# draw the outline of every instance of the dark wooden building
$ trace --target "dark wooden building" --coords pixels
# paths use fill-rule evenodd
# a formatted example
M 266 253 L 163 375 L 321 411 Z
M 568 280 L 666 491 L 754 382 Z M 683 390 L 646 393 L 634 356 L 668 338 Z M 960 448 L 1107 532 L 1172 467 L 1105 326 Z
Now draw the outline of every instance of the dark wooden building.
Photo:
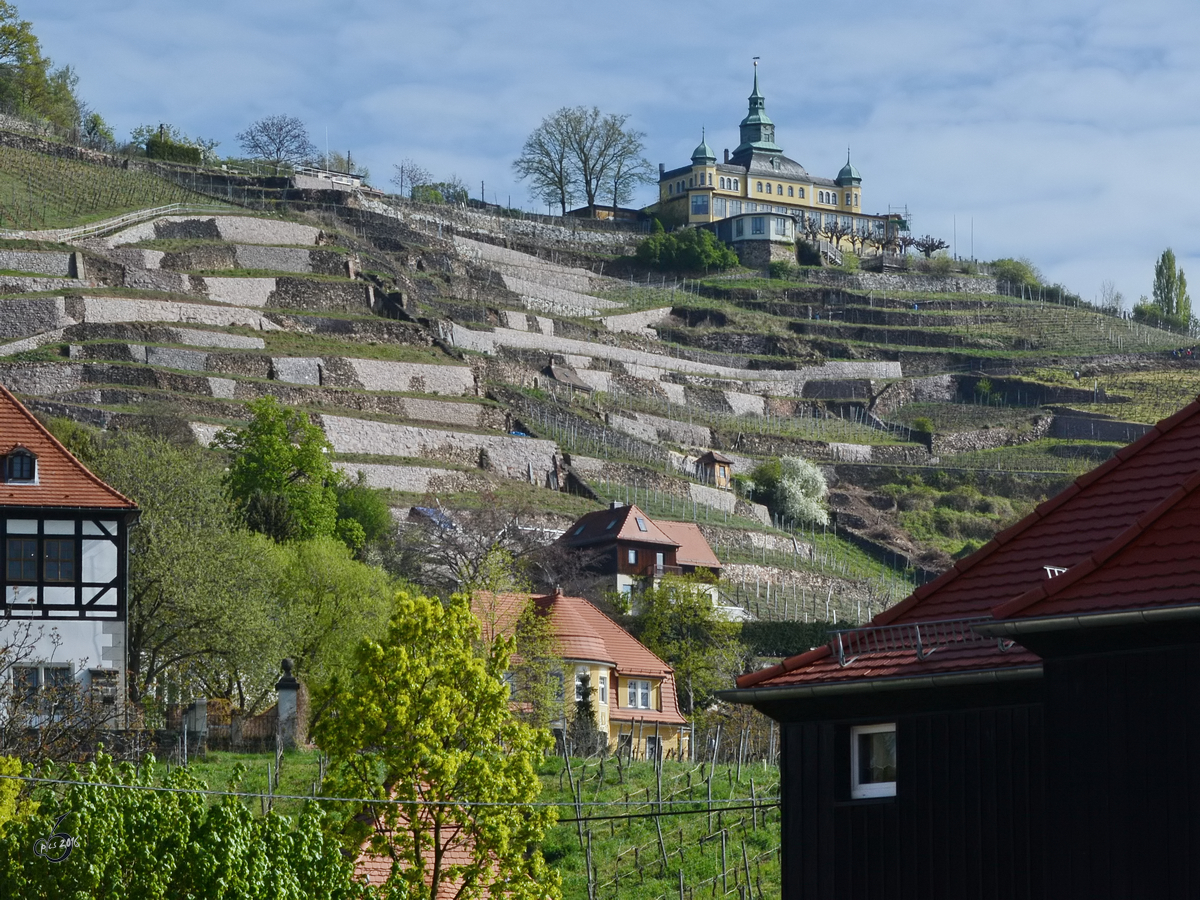
M 784 898 L 1179 898 L 1200 896 L 1200 404 L 1192 403 L 931 583 L 862 627 L 835 634 L 831 643 L 741 678 L 725 698 L 753 705 L 782 723 Z

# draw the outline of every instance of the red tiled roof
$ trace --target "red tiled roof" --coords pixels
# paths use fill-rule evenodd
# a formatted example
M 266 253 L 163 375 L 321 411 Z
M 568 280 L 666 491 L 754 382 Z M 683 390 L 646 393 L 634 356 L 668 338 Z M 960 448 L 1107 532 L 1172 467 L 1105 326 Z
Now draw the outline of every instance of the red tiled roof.
M 1200 468 L 1200 402 L 1193 402 L 1050 500 L 932 582 L 919 588 L 902 602 L 873 618 L 870 627 L 986 617 L 993 613 L 1051 615 L 1050 609 L 1065 609 L 1065 595 L 1059 606 L 1039 605 L 1036 614 L 1028 610 L 1051 595 L 1043 593 L 1052 585 L 1056 597 L 1093 571 L 1100 559 L 1088 562 L 1095 553 L 1109 560 L 1147 528 L 1158 506 L 1157 516 L 1176 523 L 1186 516 L 1191 500 L 1172 513 Z M 954 649 L 945 647 L 922 661 L 915 653 L 871 654 L 842 668 L 827 647 L 794 656 L 775 666 L 739 677 L 739 688 L 924 675 L 1037 664 L 1037 656 L 1018 647 L 1003 654 L 996 643 L 973 642 Z M 1175 538 L 1160 530 L 1129 553 L 1124 564 L 1148 566 L 1155 557 L 1158 576 L 1165 582 L 1182 563 L 1165 559 Z M 1081 593 L 1074 593 L 1074 613 L 1103 609 L 1103 603 L 1138 604 L 1131 581 L 1121 593 L 1085 599 Z M 1071 581 L 1048 580 L 1047 566 L 1068 570 Z M 1150 578 L 1151 568 L 1141 568 L 1141 577 Z M 1183 592 L 1174 593 L 1172 602 L 1182 602 Z M 1175 577 L 1190 577 L 1176 570 Z
M 14 484 L 0 481 L 0 505 L 13 505 L 39 507 L 99 508 L 133 510 L 137 508 L 135 503 L 104 483 L 73 457 L 7 389 L 0 385 L 0 457 L 19 447 L 26 449 L 36 457 L 37 484 Z
M 586 599 L 558 594 L 539 595 L 479 592 L 473 597 L 472 608 L 482 624 L 483 637 L 488 641 L 496 634 L 511 635 L 527 603 L 531 600 L 550 615 L 557 653 L 565 660 L 607 663 L 621 676 L 661 679 L 662 710 L 618 708 L 617 704 L 610 705 L 610 717 L 623 720 L 634 719 L 680 724 L 686 721 L 680 712 L 672 668 Z
M 378 888 L 386 883 L 391 873 L 392 861 L 391 856 L 373 853 L 370 846 L 373 837 L 378 836 L 390 841 L 390 831 L 381 830 L 377 827 L 372 835 L 365 841 L 355 862 L 354 877 Z M 462 835 L 462 826 L 443 827 L 439 837 L 443 851 L 442 864 L 443 870 L 448 867 L 468 866 L 474 863 L 474 844 L 470 837 Z M 457 896 L 464 880 L 460 877 L 441 880 L 435 900 L 448 900 Z M 432 881 L 432 869 L 426 869 L 425 881 L 427 889 Z M 397 824 L 402 827 L 408 820 L 401 814 Z M 423 809 L 421 818 L 428 818 Z M 431 824 L 428 831 L 433 832 Z
M 720 571 L 721 565 L 697 524 L 668 521 L 660 521 L 655 523 L 678 547 L 676 554 L 676 564 L 682 566 L 693 566 L 706 568 L 716 572 Z
M 666 535 L 656 523 L 635 505 L 626 505 L 614 509 L 610 508 L 589 513 L 577 520 L 558 541 L 566 546 L 577 547 L 605 543 L 616 540 L 676 546 L 676 542 Z
M 992 611 L 996 619 L 1049 617 L 1200 604 L 1200 556 L 1196 551 L 1200 538 L 1200 471 L 1104 546 L 1067 571 L 1046 581 Z

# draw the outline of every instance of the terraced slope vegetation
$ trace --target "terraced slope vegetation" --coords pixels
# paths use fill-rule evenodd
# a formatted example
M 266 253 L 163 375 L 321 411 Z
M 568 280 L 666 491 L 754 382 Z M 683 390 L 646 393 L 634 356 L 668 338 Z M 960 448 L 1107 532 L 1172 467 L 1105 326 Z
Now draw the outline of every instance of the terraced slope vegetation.
M 72 245 L 0 242 L 0 380 L 46 412 L 112 425 L 147 423 L 209 441 L 219 428 L 244 420 L 246 402 L 269 394 L 308 412 L 330 438 L 342 467 L 389 491 L 396 510 L 439 502 L 449 509 L 494 506 L 534 512 L 547 537 L 604 502 L 635 502 L 653 516 L 698 522 L 725 565 L 725 600 L 763 618 L 856 620 L 874 614 L 1145 429 L 1146 414 L 1171 406 L 1192 376 L 1191 360 L 1171 355 L 1181 338 L 1094 311 L 1001 297 L 993 280 L 799 270 L 804 281 L 670 278 L 638 269 L 630 257 L 638 232 L 588 229 L 354 196 L 350 204 L 286 218 L 249 215 L 170 215 Z M 833 516 L 826 526 L 794 521 L 763 505 L 746 478 L 764 461 L 791 454 L 818 461 L 826 470 Z M 697 472 L 696 460 L 709 449 L 731 458 L 738 489 L 718 489 Z M 1138 384 L 1155 385 L 1155 403 L 1138 406 Z
M 148 172 L 121 168 L 115 158 L 108 164 L 48 156 L 32 151 L 0 146 L 0 229 L 14 230 L 57 229 L 88 223 L 140 209 L 178 203 L 212 201 Z

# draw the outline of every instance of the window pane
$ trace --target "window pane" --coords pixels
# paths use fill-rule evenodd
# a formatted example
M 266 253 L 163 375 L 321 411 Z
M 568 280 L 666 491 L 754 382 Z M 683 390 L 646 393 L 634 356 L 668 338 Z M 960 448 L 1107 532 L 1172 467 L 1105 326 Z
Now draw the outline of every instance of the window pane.
M 637 707 L 637 684 L 633 681 L 628 681 L 628 707 Z
M 649 682 L 644 681 L 640 683 L 640 706 L 643 708 L 649 708 L 650 704 L 650 686 Z
M 859 734 L 858 761 L 859 766 L 858 777 L 858 784 L 867 784 L 896 781 L 896 734 L 893 730 Z
M 10 582 L 35 582 L 37 578 L 37 541 L 32 539 L 14 538 L 9 538 L 6 543 L 6 580 Z
M 62 535 L 74 535 L 76 530 L 76 522 L 67 520 L 45 520 L 43 523 L 43 533 L 49 535 L 49 534 Z
M 37 534 L 37 521 L 32 519 L 7 519 L 7 530 L 9 534 Z
M 75 581 L 75 548 L 73 540 L 62 540 L 46 539 L 44 546 L 44 577 L 46 581 Z

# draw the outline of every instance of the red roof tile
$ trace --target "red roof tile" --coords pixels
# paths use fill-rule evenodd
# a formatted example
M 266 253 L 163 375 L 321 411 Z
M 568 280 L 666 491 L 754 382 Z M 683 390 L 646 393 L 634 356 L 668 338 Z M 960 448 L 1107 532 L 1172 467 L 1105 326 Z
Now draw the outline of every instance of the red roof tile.
M 1059 605 L 1038 605 L 1037 616 L 1070 606 L 1076 612 L 1138 602 L 1132 580 L 1123 588 L 1114 587 L 1086 601 L 1077 593 L 1071 602 L 1064 591 L 1092 571 L 1080 565 L 1097 566 L 1091 556 L 1110 547 L 1123 548 L 1137 537 L 1131 528 L 1148 513 L 1174 523 L 1186 518 L 1192 499 L 1184 503 L 1180 492 L 1200 470 L 1200 402 L 1193 402 L 1095 469 L 936 579 L 872 620 L 871 626 L 988 617 L 996 607 L 1010 616 L 1042 600 L 1049 584 L 1046 566 L 1067 569 L 1072 580 L 1054 586 Z M 739 687 L 913 676 L 974 668 L 998 668 L 1033 664 L 1038 657 L 1017 647 L 1003 654 L 996 643 L 976 642 L 953 651 L 947 646 L 922 662 L 912 652 L 889 655 L 870 654 L 843 668 L 831 654 L 814 651 L 785 660 L 781 665 L 739 678 Z M 1138 558 L 1144 586 L 1154 584 L 1167 602 L 1179 603 L 1191 585 L 1173 589 L 1165 584 L 1172 576 L 1187 583 L 1192 563 L 1178 559 L 1180 548 L 1164 526 L 1125 557 L 1124 570 L 1131 574 Z M 1120 552 L 1112 548 L 1104 560 Z
M 676 564 L 680 566 L 692 566 L 706 568 L 719 573 L 721 565 L 697 524 L 669 521 L 654 522 L 665 535 L 678 545 L 676 553 Z
M 686 721 L 679 712 L 675 681 L 671 667 L 586 599 L 559 594 L 535 595 L 516 593 L 494 594 L 480 591 L 473 597 L 472 608 L 481 622 L 483 637 L 488 641 L 498 634 L 511 635 L 522 612 L 531 600 L 550 615 L 557 653 L 566 661 L 598 662 L 610 665 L 619 676 L 661 679 L 662 710 L 625 709 L 612 704 L 609 718 L 681 724 Z
M 619 539 L 633 542 L 676 546 L 676 542 L 666 535 L 656 523 L 635 505 L 627 505 L 601 510 L 584 515 L 557 541 L 571 548 L 605 543 Z
M 0 385 L 0 456 L 6 455 L 19 446 L 36 456 L 37 484 L 16 484 L 0 481 L 0 505 L 13 506 L 122 509 L 131 511 L 137 508 L 135 503 L 104 483 L 73 457 L 7 389 Z
M 1110 541 L 1066 572 L 1045 581 L 992 611 L 996 619 L 1051 617 L 1200 604 L 1200 556 L 1195 552 L 1200 540 L 1200 471 L 1192 478 Z

